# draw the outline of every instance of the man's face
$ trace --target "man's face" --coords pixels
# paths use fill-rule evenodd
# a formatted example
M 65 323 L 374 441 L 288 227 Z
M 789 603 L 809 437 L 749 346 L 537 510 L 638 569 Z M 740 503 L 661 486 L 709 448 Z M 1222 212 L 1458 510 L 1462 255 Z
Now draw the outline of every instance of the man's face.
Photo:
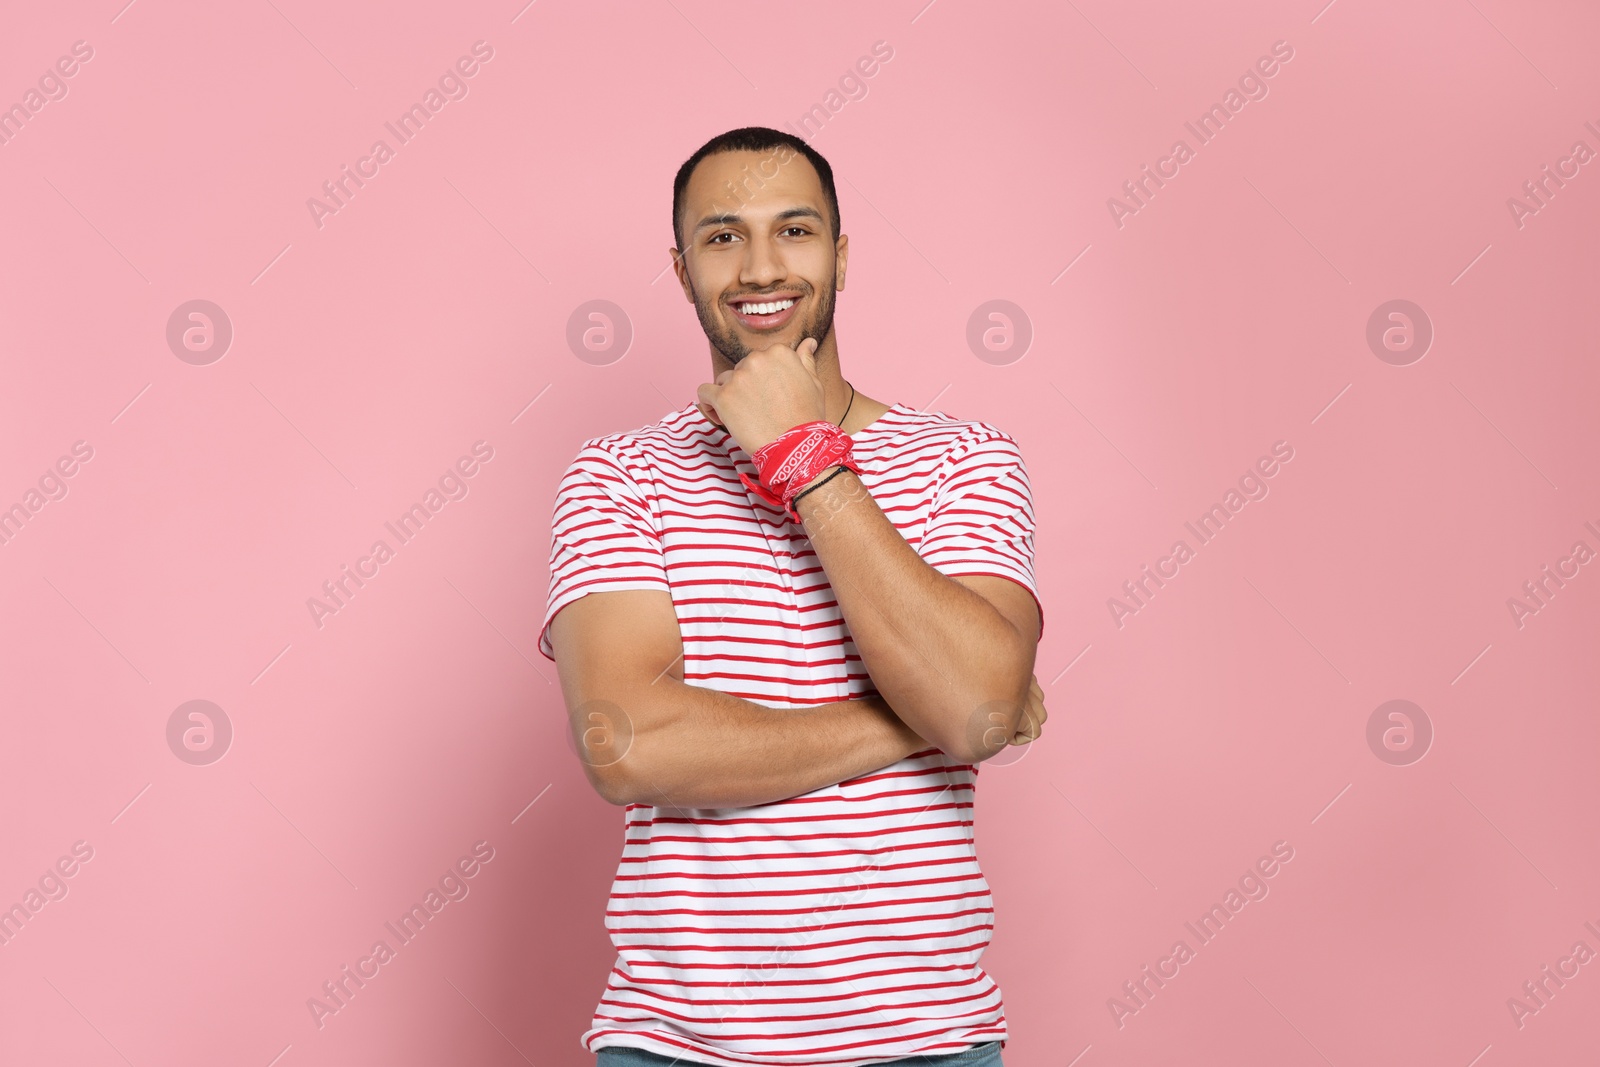
M 836 289 L 842 290 L 848 241 L 842 234 L 836 246 L 831 236 L 831 219 L 818 174 L 804 156 L 784 146 L 774 150 L 725 152 L 708 156 L 697 165 L 686 187 L 680 221 L 685 246 L 675 268 L 710 342 L 730 364 L 736 364 L 752 350 L 782 343 L 795 348 L 807 336 L 822 344 L 831 332 Z

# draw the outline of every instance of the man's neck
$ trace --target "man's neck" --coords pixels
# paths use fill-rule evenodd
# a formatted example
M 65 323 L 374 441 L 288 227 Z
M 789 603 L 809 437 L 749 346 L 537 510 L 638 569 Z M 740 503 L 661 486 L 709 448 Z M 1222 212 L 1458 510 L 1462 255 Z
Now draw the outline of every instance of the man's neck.
M 858 390 L 852 390 L 852 385 L 840 375 L 836 349 L 831 358 L 818 361 L 817 371 L 824 387 L 827 421 L 834 422 L 847 434 L 852 434 L 876 421 L 890 406 L 870 397 Z

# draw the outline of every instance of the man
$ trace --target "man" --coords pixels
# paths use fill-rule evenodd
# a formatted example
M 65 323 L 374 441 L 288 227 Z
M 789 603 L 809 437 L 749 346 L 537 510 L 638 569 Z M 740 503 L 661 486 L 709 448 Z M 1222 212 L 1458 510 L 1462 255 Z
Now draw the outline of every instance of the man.
M 560 482 L 552 525 L 551 586 L 539 648 L 555 661 L 586 775 L 603 798 L 625 808 L 625 846 L 605 915 L 618 957 L 583 1044 L 603 1067 L 902 1064 L 997 1067 L 1007 1031 L 999 986 L 977 965 L 993 931 L 992 898 L 975 856 L 972 816 L 976 765 L 1007 746 L 1035 740 L 1046 717 L 1033 666 L 1042 624 L 1033 578 L 1034 519 L 1028 478 L 1014 439 L 991 426 L 865 397 L 841 377 L 833 313 L 848 261 L 830 164 L 800 139 L 758 126 L 714 137 L 681 166 L 674 184 L 672 264 L 710 342 L 714 381 L 655 425 L 587 440 Z

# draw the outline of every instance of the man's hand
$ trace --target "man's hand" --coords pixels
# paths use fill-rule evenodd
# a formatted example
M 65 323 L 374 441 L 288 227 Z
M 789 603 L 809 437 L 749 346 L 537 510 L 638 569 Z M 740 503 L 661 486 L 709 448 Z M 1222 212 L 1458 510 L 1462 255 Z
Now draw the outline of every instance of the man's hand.
M 819 342 L 808 336 L 795 349 L 781 343 L 748 353 L 733 369 L 720 373 L 714 382 L 699 385 L 697 405 L 707 418 L 727 429 L 741 449 L 750 455 L 792 428 L 808 422 L 825 420 L 825 393 L 813 358 Z
M 1019 722 L 1018 730 L 1006 744 L 1010 745 L 1025 745 L 1038 738 L 1042 730 L 1042 726 L 1048 715 L 1044 705 L 1044 695 L 1035 674 L 1030 683 L 1030 690 L 1022 718 Z

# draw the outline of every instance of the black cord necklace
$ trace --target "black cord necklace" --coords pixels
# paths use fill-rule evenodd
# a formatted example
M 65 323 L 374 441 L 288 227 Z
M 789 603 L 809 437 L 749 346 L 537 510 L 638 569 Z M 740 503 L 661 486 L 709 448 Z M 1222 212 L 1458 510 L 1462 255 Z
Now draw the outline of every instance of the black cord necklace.
M 853 401 L 855 394 L 854 388 L 852 383 L 851 388 L 851 398 L 844 413 L 837 424 L 842 430 L 842 425 L 848 415 L 850 409 L 853 405 Z

